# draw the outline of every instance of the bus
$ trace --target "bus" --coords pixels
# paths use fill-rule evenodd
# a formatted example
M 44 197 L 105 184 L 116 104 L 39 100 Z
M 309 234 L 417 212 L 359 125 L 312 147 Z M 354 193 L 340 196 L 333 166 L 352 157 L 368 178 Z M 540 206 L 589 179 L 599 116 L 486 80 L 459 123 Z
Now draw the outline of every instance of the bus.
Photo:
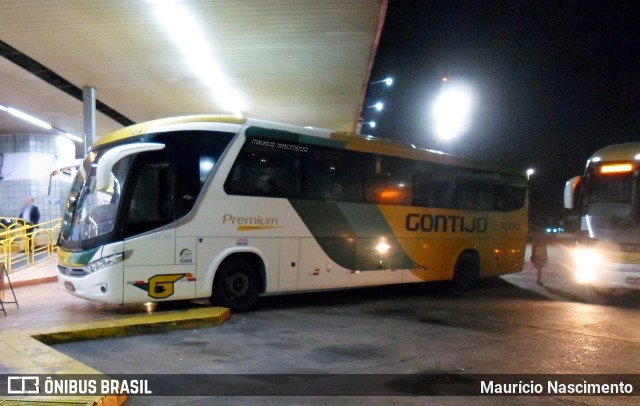
M 564 206 L 580 217 L 580 225 L 576 240 L 575 259 L 572 266 L 572 270 L 578 283 L 591 287 L 602 297 L 640 288 L 640 143 L 625 143 L 606 147 L 596 152 L 588 159 L 585 173 L 566 182 L 564 193 Z
M 522 270 L 527 228 L 527 179 L 522 173 L 382 139 L 256 120 L 217 116 L 190 116 L 156 120 L 125 128 L 100 138 L 90 149 L 73 182 L 66 205 L 58 246 L 59 281 L 65 291 L 84 299 L 115 304 L 208 298 L 215 304 L 242 311 L 252 307 L 260 295 L 402 283 L 451 280 L 461 289 L 470 289 L 478 277 L 493 277 Z

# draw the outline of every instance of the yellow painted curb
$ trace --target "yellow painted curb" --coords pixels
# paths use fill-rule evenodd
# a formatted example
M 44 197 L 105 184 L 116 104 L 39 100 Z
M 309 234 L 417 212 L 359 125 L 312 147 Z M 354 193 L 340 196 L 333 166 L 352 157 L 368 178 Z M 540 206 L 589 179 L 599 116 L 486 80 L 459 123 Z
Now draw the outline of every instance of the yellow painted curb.
M 70 325 L 50 328 L 31 335 L 36 339 L 46 344 L 56 344 L 68 342 L 128 336 L 142 334 L 152 334 L 174 329 L 199 328 L 222 324 L 230 318 L 230 312 L 228 308 L 212 307 L 203 307 L 178 311 L 173 311 L 148 315 L 138 315 L 108 320 L 78 323 Z
M 15 374 L 102 374 L 102 373 L 54 349 L 48 345 L 68 342 L 163 332 L 168 330 L 186 328 L 198 328 L 219 325 L 230 319 L 230 309 L 215 307 L 203 307 L 178 311 L 163 312 L 150 315 L 127 316 L 110 320 L 105 320 L 46 327 L 36 330 L 17 330 L 0 332 L 0 363 Z M 52 405 L 75 404 L 104 406 L 123 405 L 128 398 L 122 395 L 108 396 L 96 396 L 82 397 L 32 397 L 22 398 L 10 397 L 0 398 L 0 406 L 26 404 Z

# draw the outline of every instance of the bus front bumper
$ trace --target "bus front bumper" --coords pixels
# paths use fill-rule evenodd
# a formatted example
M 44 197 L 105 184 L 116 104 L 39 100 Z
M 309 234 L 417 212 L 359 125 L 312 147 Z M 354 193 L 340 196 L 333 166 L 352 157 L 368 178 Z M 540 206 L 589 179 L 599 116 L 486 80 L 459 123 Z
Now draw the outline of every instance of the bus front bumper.
M 93 273 L 79 277 L 66 275 L 63 271 L 59 271 L 58 276 L 58 282 L 62 289 L 75 296 L 85 299 L 98 302 L 116 304 L 121 304 L 123 301 L 122 268 L 121 263 L 116 265 L 107 267 Z

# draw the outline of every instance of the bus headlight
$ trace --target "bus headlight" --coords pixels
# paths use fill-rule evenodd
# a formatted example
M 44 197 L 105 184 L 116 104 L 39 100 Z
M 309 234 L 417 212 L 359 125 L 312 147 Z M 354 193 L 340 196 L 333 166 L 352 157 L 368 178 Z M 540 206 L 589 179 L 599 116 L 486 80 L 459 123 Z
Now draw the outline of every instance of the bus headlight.
M 123 253 L 119 253 L 110 256 L 101 258 L 86 265 L 83 268 L 88 274 L 93 273 L 108 266 L 113 265 L 122 261 L 124 257 Z
M 596 269 L 602 264 L 602 256 L 597 250 L 591 248 L 587 249 L 582 249 L 577 251 L 575 255 L 575 275 L 576 281 L 582 284 L 587 284 L 593 282 L 596 276 Z

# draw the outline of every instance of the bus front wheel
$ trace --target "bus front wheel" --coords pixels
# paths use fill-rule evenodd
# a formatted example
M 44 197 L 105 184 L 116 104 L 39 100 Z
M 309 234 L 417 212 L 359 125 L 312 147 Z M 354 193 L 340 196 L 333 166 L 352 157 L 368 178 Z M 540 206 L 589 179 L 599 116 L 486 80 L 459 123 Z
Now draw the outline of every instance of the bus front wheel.
M 233 311 L 246 311 L 253 307 L 259 295 L 259 281 L 255 270 L 252 263 L 242 258 L 232 258 L 224 263 L 219 270 L 214 280 L 213 291 L 210 300 L 212 304 L 230 308 Z
M 475 284 L 478 276 L 479 270 L 478 262 L 476 256 L 469 252 L 464 252 L 458 259 L 455 266 L 453 281 L 454 289 L 461 290 L 470 290 Z

